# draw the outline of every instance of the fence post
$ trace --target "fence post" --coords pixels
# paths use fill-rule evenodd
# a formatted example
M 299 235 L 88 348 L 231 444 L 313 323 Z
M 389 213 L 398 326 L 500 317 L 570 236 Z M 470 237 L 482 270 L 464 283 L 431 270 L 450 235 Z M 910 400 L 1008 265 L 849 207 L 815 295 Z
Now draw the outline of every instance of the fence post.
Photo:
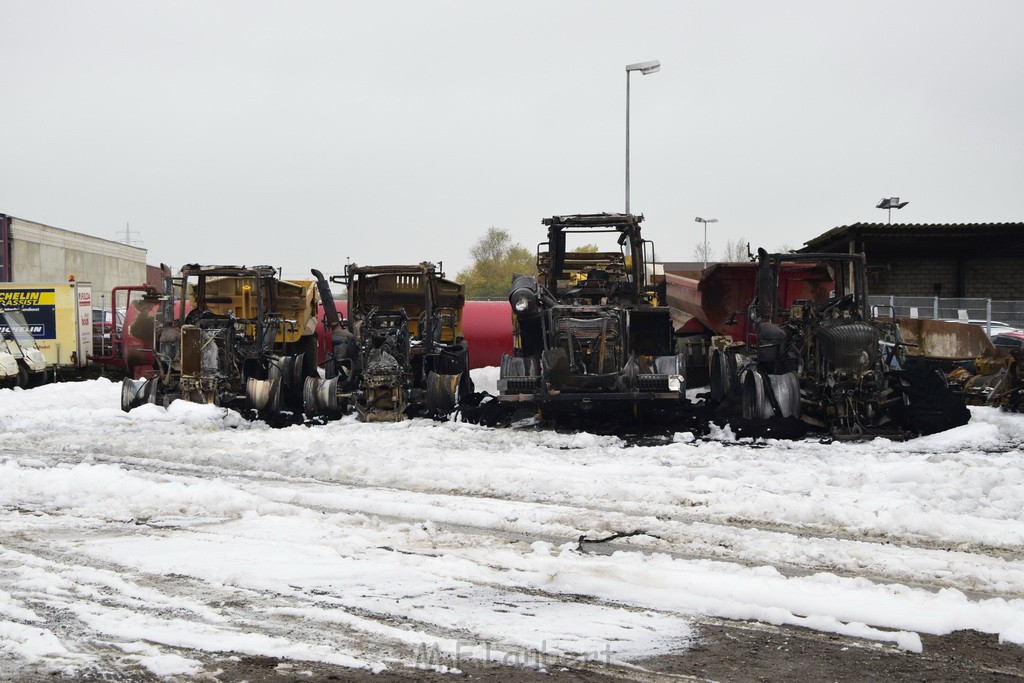
M 986 334 L 991 338 L 992 332 L 992 299 L 988 298 L 986 301 L 986 313 L 987 327 Z
M 934 296 L 933 299 L 933 319 L 939 319 L 939 296 Z

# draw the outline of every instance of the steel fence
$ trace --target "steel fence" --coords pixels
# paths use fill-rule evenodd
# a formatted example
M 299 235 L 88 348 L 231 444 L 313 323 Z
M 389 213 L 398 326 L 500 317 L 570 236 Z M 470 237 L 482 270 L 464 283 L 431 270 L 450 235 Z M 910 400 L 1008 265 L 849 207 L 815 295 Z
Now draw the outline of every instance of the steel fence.
M 869 296 L 869 305 L 880 315 L 888 315 L 892 312 L 899 317 L 974 321 L 983 326 L 1001 324 L 1017 329 L 1024 329 L 1024 301 L 1005 301 L 982 298 L 957 298 L 894 296 Z

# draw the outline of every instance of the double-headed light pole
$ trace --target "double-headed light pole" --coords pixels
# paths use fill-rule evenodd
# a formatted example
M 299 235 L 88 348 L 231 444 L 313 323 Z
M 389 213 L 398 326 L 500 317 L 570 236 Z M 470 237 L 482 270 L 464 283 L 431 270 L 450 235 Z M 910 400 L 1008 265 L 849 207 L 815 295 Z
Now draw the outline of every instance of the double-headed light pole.
M 888 210 L 888 223 L 891 224 L 891 210 L 896 209 L 898 210 L 904 208 L 909 202 L 905 201 L 901 203 L 899 197 L 892 197 L 890 198 L 883 198 L 876 207 L 876 208 Z
M 630 213 L 630 74 L 634 71 L 638 71 L 645 75 L 658 72 L 660 69 L 660 61 L 656 60 L 626 65 L 626 137 L 625 160 L 625 213 Z

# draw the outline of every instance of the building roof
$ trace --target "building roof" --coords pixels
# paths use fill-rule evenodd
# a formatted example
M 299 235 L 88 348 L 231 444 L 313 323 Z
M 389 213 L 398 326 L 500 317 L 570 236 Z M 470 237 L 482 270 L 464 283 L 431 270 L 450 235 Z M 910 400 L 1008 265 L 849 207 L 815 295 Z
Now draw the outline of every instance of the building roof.
M 821 252 L 848 251 L 850 241 L 857 242 L 857 250 L 863 250 L 865 242 L 877 248 L 924 250 L 938 242 L 948 247 L 957 244 L 968 244 L 972 246 L 1002 247 L 1015 251 L 1024 247 L 1024 222 L 1000 223 L 920 224 L 856 223 L 846 226 L 837 227 L 807 241 L 800 252 Z
M 137 246 L 68 229 L 53 226 L 7 214 L 0 213 L 0 218 L 8 218 L 19 223 L 11 226 L 12 232 L 11 239 L 20 239 L 25 236 L 18 233 L 28 232 L 26 239 L 33 241 L 37 241 L 40 234 L 44 231 L 51 233 L 60 233 L 77 240 L 86 240 L 93 244 L 106 243 L 109 248 L 114 248 L 120 251 L 133 250 L 137 253 L 133 260 L 145 260 L 148 251 L 145 247 Z

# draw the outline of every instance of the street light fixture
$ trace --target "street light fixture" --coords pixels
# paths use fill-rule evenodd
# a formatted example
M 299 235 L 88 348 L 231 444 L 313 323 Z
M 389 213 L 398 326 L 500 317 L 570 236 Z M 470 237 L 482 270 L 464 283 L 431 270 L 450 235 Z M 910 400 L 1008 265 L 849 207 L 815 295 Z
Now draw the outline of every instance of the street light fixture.
M 876 208 L 888 210 L 888 223 L 891 224 L 891 209 L 901 209 L 909 203 L 908 201 L 902 202 L 901 203 L 898 197 L 893 197 L 889 198 L 883 198 L 876 207 Z
M 715 223 L 719 220 L 715 218 L 707 219 L 697 216 L 694 221 L 704 223 L 704 244 L 703 248 L 704 264 L 704 268 L 707 268 L 708 247 L 707 244 L 707 223 Z
M 632 64 L 626 66 L 626 140 L 625 163 L 625 213 L 630 213 L 630 74 L 634 71 L 640 71 L 642 75 L 646 75 L 660 71 L 660 61 L 656 60 Z

